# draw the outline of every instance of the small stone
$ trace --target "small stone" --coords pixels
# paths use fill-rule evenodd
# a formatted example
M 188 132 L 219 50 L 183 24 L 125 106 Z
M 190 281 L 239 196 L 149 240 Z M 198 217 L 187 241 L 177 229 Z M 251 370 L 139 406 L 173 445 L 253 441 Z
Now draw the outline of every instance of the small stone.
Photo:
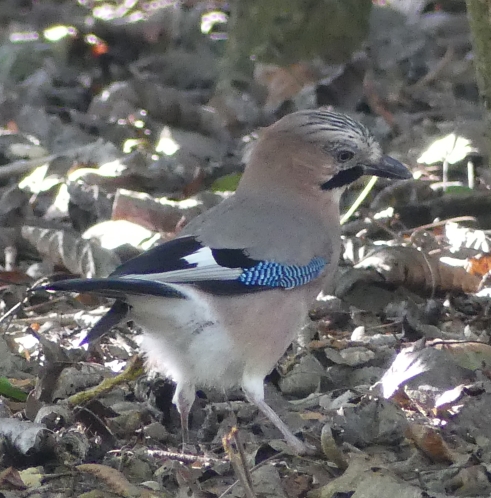
M 365 337 L 365 327 L 363 326 L 357 326 L 353 331 L 351 335 L 351 340 L 354 341 L 360 341 L 364 339 Z
M 341 351 L 340 354 L 346 364 L 350 366 L 355 366 L 362 365 L 369 362 L 375 358 L 375 353 L 367 348 L 361 347 L 352 347 Z
M 161 424 L 157 422 L 154 422 L 144 427 L 143 432 L 146 437 L 160 442 L 167 442 L 169 438 L 169 433 L 165 427 Z
M 325 373 L 324 369 L 318 360 L 313 355 L 309 355 L 302 358 L 285 377 L 280 380 L 280 389 L 285 394 L 303 397 L 308 395 L 318 390 L 321 380 Z

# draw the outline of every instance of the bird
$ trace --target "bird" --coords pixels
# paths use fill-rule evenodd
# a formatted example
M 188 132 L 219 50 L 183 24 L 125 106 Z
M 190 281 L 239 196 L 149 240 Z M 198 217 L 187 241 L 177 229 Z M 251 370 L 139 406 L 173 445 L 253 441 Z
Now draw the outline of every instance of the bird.
M 312 452 L 312 447 L 294 434 L 264 399 L 264 380 L 292 342 L 308 313 L 309 307 L 321 290 L 332 284 L 340 255 L 341 240 L 339 200 L 346 187 L 365 174 L 394 179 L 409 179 L 412 175 L 402 163 L 382 153 L 381 147 L 367 127 L 345 114 L 324 108 L 294 112 L 283 117 L 270 126 L 262 129 L 247 158 L 245 168 L 234 194 L 211 209 L 190 221 L 176 237 L 125 262 L 106 278 L 78 278 L 50 283 L 40 288 L 53 292 L 90 292 L 115 299 L 114 304 L 86 335 L 85 342 L 97 340 L 117 324 L 131 320 L 143 330 L 142 348 L 148 368 L 172 379 L 177 386 L 172 400 L 179 412 L 184 442 L 188 437 L 190 412 L 198 388 L 212 387 L 225 391 L 239 386 L 245 395 L 279 430 L 294 452 L 300 455 Z

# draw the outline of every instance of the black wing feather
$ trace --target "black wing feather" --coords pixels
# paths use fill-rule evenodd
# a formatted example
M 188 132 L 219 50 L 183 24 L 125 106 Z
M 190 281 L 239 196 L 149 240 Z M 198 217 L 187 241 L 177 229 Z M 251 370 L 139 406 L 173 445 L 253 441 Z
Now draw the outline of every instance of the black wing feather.
M 117 277 L 134 274 L 155 274 L 173 271 L 189 269 L 197 267 L 198 263 L 190 263 L 183 258 L 189 256 L 198 251 L 204 247 L 194 236 L 188 236 L 177 238 L 155 247 L 129 260 L 118 267 L 109 277 Z M 254 266 L 260 262 L 251 258 L 241 249 L 216 249 L 210 248 L 212 255 L 218 265 L 227 268 L 249 268 Z
M 195 252 L 204 246 L 193 236 L 187 236 L 174 239 L 153 248 L 129 260 L 118 267 L 109 277 L 122 276 L 132 274 L 140 274 L 163 273 L 168 271 L 181 270 L 195 267 L 197 264 L 190 264 L 183 258 Z
M 213 295 L 224 296 L 255 293 L 263 291 L 271 290 L 271 287 L 258 285 L 253 286 L 249 286 L 239 281 L 215 280 L 206 280 L 204 281 L 200 281 L 193 284 L 196 288 Z
M 256 265 L 260 262 L 253 259 L 246 255 L 243 249 L 210 249 L 216 262 L 221 266 L 231 268 L 249 268 Z

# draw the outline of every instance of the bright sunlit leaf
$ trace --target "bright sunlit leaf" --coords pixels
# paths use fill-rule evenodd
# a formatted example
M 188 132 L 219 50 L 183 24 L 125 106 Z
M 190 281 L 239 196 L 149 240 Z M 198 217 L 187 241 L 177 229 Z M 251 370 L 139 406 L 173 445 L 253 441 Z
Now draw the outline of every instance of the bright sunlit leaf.
M 159 140 L 155 148 L 156 152 L 164 154 L 168 156 L 172 156 L 180 149 L 180 145 L 176 142 L 172 136 L 172 133 L 169 127 L 165 126 L 160 135 Z
M 450 164 L 455 164 L 465 159 L 470 154 L 476 151 L 470 140 L 464 137 L 452 133 L 444 137 L 433 142 L 423 153 L 418 159 L 418 163 L 430 165 L 446 161 Z
M 77 32 L 76 28 L 72 26 L 59 25 L 53 26 L 44 30 L 43 34 L 45 39 L 52 42 L 55 42 L 69 36 L 76 36 Z
M 204 13 L 201 19 L 201 32 L 204 34 L 209 34 L 213 28 L 215 24 L 224 24 L 228 21 L 228 16 L 224 12 L 218 11 L 214 11 L 210 12 Z

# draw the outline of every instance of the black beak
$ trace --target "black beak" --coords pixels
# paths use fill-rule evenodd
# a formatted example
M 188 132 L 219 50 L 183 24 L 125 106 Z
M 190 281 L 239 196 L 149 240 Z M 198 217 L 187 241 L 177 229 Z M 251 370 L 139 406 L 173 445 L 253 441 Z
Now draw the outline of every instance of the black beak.
M 380 161 L 376 164 L 366 165 L 363 166 L 363 170 L 364 174 L 387 178 L 400 179 L 408 179 L 412 178 L 411 172 L 400 162 L 393 158 L 389 156 L 383 156 Z

